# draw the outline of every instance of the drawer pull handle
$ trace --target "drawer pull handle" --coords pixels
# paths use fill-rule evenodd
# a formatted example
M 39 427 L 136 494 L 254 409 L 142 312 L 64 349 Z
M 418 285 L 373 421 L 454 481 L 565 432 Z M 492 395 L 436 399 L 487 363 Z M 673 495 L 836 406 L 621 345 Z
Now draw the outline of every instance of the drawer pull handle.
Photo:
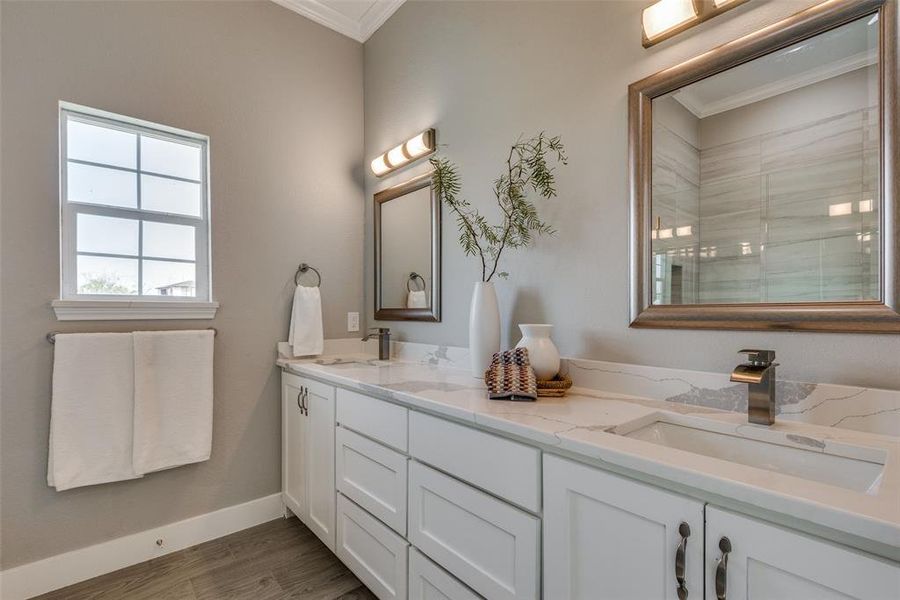
M 303 395 L 303 409 L 306 416 L 310 415 L 309 414 L 308 395 L 309 395 L 308 388 L 304 388 Z
M 675 574 L 678 585 L 677 590 L 677 595 L 680 600 L 686 600 L 689 594 L 686 585 L 685 575 L 686 557 L 686 547 L 688 539 L 692 533 L 688 523 L 682 522 L 679 526 L 679 533 L 681 540 L 677 547 L 675 559 Z
M 303 389 L 301 388 L 297 396 L 297 403 L 298 407 L 301 411 L 301 414 L 303 411 L 303 406 L 301 402 L 301 398 L 303 394 Z
M 726 600 L 727 568 L 729 554 L 732 550 L 731 541 L 726 537 L 722 537 L 719 542 L 719 548 L 723 555 L 719 560 L 716 569 L 715 579 L 716 595 L 717 600 Z

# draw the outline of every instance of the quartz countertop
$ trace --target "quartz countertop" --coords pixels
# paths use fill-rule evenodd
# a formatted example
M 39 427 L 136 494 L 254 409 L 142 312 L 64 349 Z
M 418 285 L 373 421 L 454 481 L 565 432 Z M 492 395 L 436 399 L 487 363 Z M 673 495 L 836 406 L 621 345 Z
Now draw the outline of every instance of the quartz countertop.
M 545 449 L 585 460 L 683 491 L 719 505 L 780 518 L 790 525 L 900 561 L 900 438 L 782 420 L 769 427 L 748 424 L 746 414 L 574 387 L 564 398 L 540 398 L 536 403 L 488 400 L 484 383 L 463 369 L 396 360 L 381 361 L 360 353 L 309 359 L 278 359 L 277 365 L 293 372 L 431 413 L 474 424 L 491 431 L 534 442 Z M 683 424 L 702 423 L 705 428 L 814 451 L 850 455 L 854 452 L 885 452 L 885 465 L 881 481 L 865 493 L 625 437 L 614 432 L 633 423 L 652 422 L 658 416 Z

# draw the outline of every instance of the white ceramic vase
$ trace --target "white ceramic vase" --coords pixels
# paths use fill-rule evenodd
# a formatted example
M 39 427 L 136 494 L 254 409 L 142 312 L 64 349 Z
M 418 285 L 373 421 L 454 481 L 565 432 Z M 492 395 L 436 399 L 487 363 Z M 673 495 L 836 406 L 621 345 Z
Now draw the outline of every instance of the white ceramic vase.
M 499 352 L 500 348 L 500 322 L 499 307 L 493 282 L 476 282 L 474 288 L 470 307 L 469 326 L 469 347 L 472 376 L 481 378 L 490 365 L 494 353 Z
M 520 324 L 519 327 L 523 335 L 516 347 L 523 347 L 527 349 L 531 366 L 538 380 L 547 380 L 552 379 L 558 374 L 560 366 L 560 353 L 550 337 L 553 325 L 547 324 Z

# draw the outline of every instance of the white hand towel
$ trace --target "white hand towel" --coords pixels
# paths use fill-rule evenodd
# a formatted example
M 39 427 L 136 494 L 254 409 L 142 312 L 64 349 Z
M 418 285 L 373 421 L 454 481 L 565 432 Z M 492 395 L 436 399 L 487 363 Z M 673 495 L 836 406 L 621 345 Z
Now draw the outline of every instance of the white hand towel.
M 427 299 L 426 292 L 423 290 L 408 291 L 407 306 L 409 308 L 427 308 Z
M 48 484 L 60 491 L 76 487 L 139 478 L 132 465 L 134 371 L 133 370 L 132 333 L 98 333 L 94 334 L 58 334 L 55 339 L 48 469 Z
M 291 347 L 295 357 L 322 354 L 324 345 L 323 324 L 320 291 L 318 287 L 311 287 L 298 285 L 295 290 L 293 301 L 288 342 Z
M 214 332 L 210 330 L 187 330 L 180 331 L 134 332 L 134 442 L 133 459 L 135 471 L 141 474 L 207 460 L 211 452 L 213 405 L 213 350 Z

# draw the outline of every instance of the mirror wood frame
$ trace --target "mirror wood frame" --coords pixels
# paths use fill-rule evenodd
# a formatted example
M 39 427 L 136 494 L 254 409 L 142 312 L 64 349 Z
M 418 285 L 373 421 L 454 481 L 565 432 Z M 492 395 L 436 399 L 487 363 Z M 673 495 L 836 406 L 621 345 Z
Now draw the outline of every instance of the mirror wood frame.
M 631 327 L 640 328 L 810 331 L 873 333 L 900 333 L 900 180 L 900 124 L 897 117 L 900 110 L 898 35 L 900 28 L 897 0 L 830 0 L 680 64 L 629 85 L 629 149 L 630 309 Z M 650 260 L 652 100 L 690 84 L 876 12 L 879 16 L 879 63 L 882 262 L 880 269 L 881 300 L 852 302 L 655 305 L 651 302 Z
M 394 321 L 415 321 L 440 322 L 441 278 L 441 206 L 439 198 L 432 186 L 432 173 L 430 172 L 379 192 L 373 195 L 374 207 L 374 272 L 375 320 Z M 384 203 L 424 188 L 430 188 L 431 222 L 431 267 L 432 273 L 431 306 L 426 308 L 390 308 L 382 306 L 382 284 L 381 280 L 382 238 L 381 228 L 382 222 L 381 208 Z

